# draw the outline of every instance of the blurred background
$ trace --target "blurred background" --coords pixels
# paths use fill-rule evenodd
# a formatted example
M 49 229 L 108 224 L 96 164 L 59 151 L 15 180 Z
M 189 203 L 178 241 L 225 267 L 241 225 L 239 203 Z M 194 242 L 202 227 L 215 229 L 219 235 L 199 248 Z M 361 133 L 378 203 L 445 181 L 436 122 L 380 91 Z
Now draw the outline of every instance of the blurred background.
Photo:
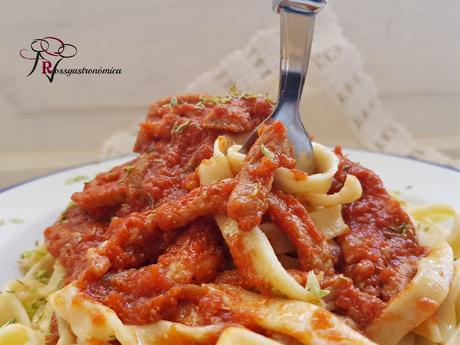
M 159 98 L 183 92 L 191 81 L 215 67 L 222 59 L 236 50 L 243 48 L 256 32 L 277 26 L 279 18 L 272 12 L 270 0 L 196 1 L 174 0 L 163 1 L 143 0 L 134 2 L 86 1 L 73 2 L 52 0 L 24 1 L 3 0 L 0 4 L 0 37 L 1 41 L 0 76 L 2 83 L 0 97 L 0 188 L 58 169 L 100 159 L 103 144 L 113 133 L 133 127 L 144 117 L 150 103 Z M 408 128 L 421 145 L 434 146 L 458 159 L 460 147 L 460 1 L 437 0 L 435 8 L 430 0 L 408 0 L 397 3 L 374 0 L 330 0 L 326 9 L 334 12 L 345 36 L 361 54 L 366 72 L 374 79 L 382 103 L 388 113 Z M 62 63 L 62 67 L 121 68 L 123 74 L 98 76 L 93 75 L 67 76 L 57 75 L 51 84 L 39 72 L 27 77 L 33 62 L 20 58 L 19 50 L 29 48 L 33 38 L 55 36 L 78 47 L 78 55 Z

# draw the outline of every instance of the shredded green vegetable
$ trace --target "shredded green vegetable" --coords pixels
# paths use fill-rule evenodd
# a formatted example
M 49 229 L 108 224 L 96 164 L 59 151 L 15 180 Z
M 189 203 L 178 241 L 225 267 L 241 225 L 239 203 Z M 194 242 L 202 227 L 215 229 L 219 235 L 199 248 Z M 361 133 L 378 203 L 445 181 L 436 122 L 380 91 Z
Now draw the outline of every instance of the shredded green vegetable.
M 240 94 L 239 89 L 238 91 L 237 87 L 235 83 L 232 83 L 229 89 L 229 94 L 233 97 L 238 97 Z
M 48 283 L 50 277 L 50 273 L 46 270 L 45 269 L 41 269 L 34 272 L 33 277 L 38 281 L 45 284 Z
M 46 256 L 47 252 L 46 248 L 42 245 L 37 245 L 34 249 L 25 251 L 21 254 L 19 262 L 19 266 L 21 270 L 24 274 L 36 263 L 45 256 Z
M 313 271 L 308 272 L 306 288 L 307 290 L 315 300 L 319 302 L 321 299 L 329 294 L 329 290 L 325 290 L 321 289 L 319 282 L 317 277 Z
M 37 299 L 32 301 L 33 302 L 27 305 L 25 305 L 25 308 L 30 318 L 32 319 L 40 308 L 44 306 L 47 302 L 47 298 L 45 297 L 41 297 Z
M 187 120 L 180 124 L 177 121 L 176 123 L 173 127 L 171 131 L 171 135 L 173 136 L 181 133 L 185 131 L 192 123 L 190 120 Z
M 266 157 L 273 161 L 275 160 L 275 156 L 273 152 L 268 149 L 263 143 L 261 146 L 261 151 L 265 157 Z
M 129 176 L 133 171 L 136 168 L 133 166 L 129 165 L 123 168 L 123 169 L 125 173 Z
M 13 319 L 9 319 L 7 322 L 2 325 L 2 328 L 8 326 L 8 325 L 16 323 L 16 319 L 14 317 Z
M 177 105 L 178 103 L 178 101 L 176 97 L 173 97 L 170 102 L 170 106 L 173 107 Z

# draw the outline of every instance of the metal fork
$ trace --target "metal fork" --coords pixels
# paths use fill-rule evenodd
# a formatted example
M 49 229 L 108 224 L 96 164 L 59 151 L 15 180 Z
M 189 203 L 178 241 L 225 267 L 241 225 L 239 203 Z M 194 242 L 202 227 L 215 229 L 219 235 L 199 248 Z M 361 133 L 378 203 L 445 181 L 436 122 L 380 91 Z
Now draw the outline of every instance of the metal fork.
M 315 167 L 312 144 L 308 134 L 301 121 L 299 111 L 299 105 L 309 61 L 316 14 L 325 6 L 327 0 L 273 0 L 273 10 L 280 13 L 281 48 L 280 53 L 280 79 L 277 105 L 273 113 L 262 122 L 265 123 L 276 119 L 282 122 L 288 130 L 288 137 L 294 146 L 297 168 L 313 174 Z M 257 128 L 247 139 L 243 145 L 243 151 L 247 152 L 257 138 Z

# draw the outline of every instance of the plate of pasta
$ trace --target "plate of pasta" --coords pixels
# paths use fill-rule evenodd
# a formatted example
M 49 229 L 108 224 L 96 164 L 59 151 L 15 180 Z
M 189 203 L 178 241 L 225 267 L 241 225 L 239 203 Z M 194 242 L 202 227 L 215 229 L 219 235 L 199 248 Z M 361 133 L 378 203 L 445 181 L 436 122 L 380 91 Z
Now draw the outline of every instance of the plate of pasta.
M 125 344 L 254 344 L 258 345 L 303 344 L 379 344 L 383 345 L 460 344 L 460 215 L 460 172 L 400 157 L 313 144 L 316 171 L 310 175 L 297 169 L 292 147 L 283 124 L 275 121 L 260 128 L 258 138 L 246 155 L 240 151 L 242 138 L 264 120 L 274 108 L 271 100 L 263 96 L 233 92 L 226 96 L 186 95 L 162 99 L 152 105 L 140 127 L 133 156 L 73 168 L 0 192 L 0 261 L 2 290 L 0 294 L 0 344 Z

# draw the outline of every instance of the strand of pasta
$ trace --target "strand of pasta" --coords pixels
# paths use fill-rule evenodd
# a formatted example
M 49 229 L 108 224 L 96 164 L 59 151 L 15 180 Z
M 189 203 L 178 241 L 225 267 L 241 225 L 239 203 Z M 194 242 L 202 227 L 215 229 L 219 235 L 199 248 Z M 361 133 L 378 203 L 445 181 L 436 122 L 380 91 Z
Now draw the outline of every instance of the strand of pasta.
M 20 262 L 25 276 L 21 279 L 17 279 L 7 283 L 4 289 L 0 294 L 0 324 L 5 324 L 0 329 L 0 344 L 34 344 L 39 345 L 44 343 L 46 336 L 50 331 L 51 319 L 54 311 L 48 301 L 48 296 L 61 287 L 64 275 L 64 270 L 60 264 L 48 253 L 43 245 L 38 245 L 34 250 L 24 253 Z
M 445 299 L 440 304 L 422 323 L 412 330 L 398 345 L 413 344 L 413 345 L 442 344 L 456 345 L 460 339 L 460 276 L 459 272 L 460 268 L 459 254 L 460 240 L 459 215 L 454 208 L 443 204 L 434 204 L 421 207 L 414 207 L 408 204 L 403 200 L 399 200 L 411 218 L 416 227 L 420 243 L 427 247 L 432 249 L 430 256 L 433 255 L 433 248 L 438 248 L 444 246 L 452 251 L 453 278 L 450 283 L 446 288 L 447 291 Z M 433 287 L 427 284 L 425 288 L 425 295 L 430 295 Z M 440 269 L 448 267 L 445 265 L 439 269 L 440 275 L 445 273 Z M 406 305 L 405 312 L 409 310 Z M 394 196 L 399 199 L 398 195 Z M 451 224 L 446 224 L 450 221 Z
M 416 224 L 419 236 L 426 241 L 433 243 L 442 239 L 447 241 L 452 248 L 454 257 L 457 259 L 454 263 L 454 274 L 447 297 L 436 312 L 413 331 L 418 335 L 435 343 L 443 343 L 447 344 L 452 343 L 452 339 L 459 337 L 460 317 L 460 262 L 459 258 L 460 254 L 459 250 L 460 246 L 460 217 L 454 208 L 443 204 L 434 204 L 421 207 L 408 207 L 407 211 L 412 215 L 414 223 Z M 432 239 L 425 240 L 427 237 Z M 451 224 L 446 224 L 450 221 Z
M 223 325 L 216 325 L 197 327 L 193 327 L 174 322 L 160 321 L 141 326 L 130 326 L 124 325 L 113 310 L 93 300 L 71 284 L 49 296 L 50 300 L 57 315 L 61 318 L 66 320 L 79 341 L 86 343 L 106 342 L 117 339 L 122 345 L 141 344 L 159 345 L 167 341 L 171 343 L 178 343 L 189 342 L 197 344 L 209 344 L 212 339 L 223 330 Z M 349 327 L 335 316 L 322 308 L 308 303 L 283 299 L 267 298 L 240 288 L 230 286 L 207 284 L 201 287 L 210 291 L 208 293 L 215 293 L 222 297 L 224 308 L 231 311 L 253 315 L 254 321 L 258 326 L 271 331 L 285 334 L 295 339 L 302 344 L 329 345 L 333 339 L 340 338 L 349 344 L 360 345 L 373 345 L 374 343 Z M 249 331 L 239 331 L 232 330 L 224 332 L 220 344 L 241 344 L 252 339 L 256 339 L 260 345 L 273 345 L 278 343 Z M 254 312 L 254 306 L 258 306 L 256 314 Z

